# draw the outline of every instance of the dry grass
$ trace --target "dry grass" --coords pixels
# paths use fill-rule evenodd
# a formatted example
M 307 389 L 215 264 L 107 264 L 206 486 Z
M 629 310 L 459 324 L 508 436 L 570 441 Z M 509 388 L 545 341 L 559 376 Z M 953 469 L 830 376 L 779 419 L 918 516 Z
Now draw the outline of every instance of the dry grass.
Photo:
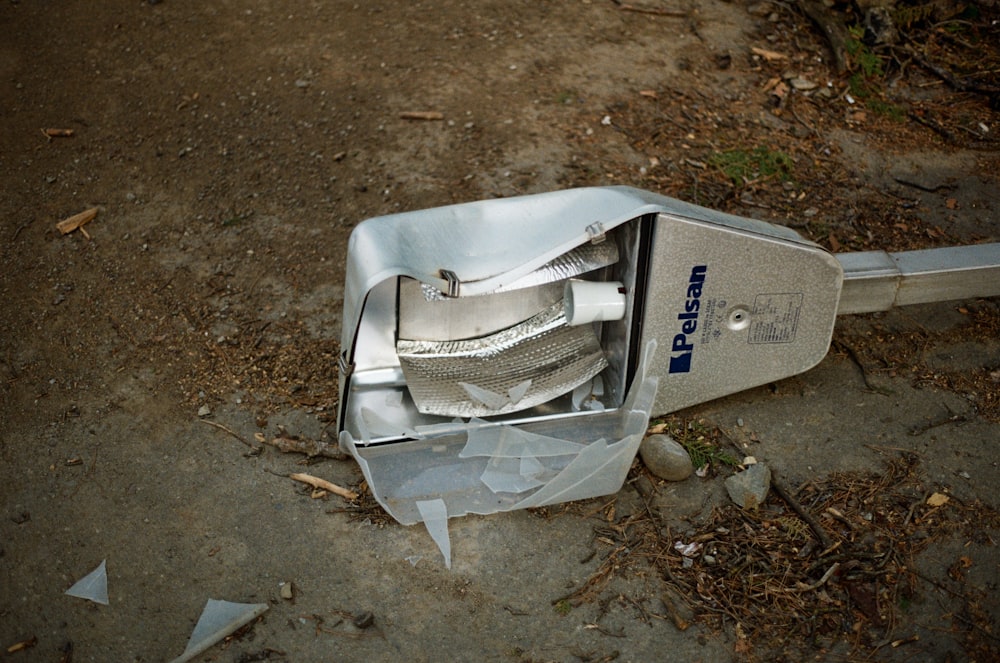
M 649 509 L 615 520 L 613 501 L 602 508 L 602 522 L 594 530 L 601 560 L 587 581 L 572 592 L 552 601 L 558 609 L 599 601 L 614 578 L 626 575 L 648 575 L 651 570 L 662 578 L 665 614 L 655 614 L 685 629 L 692 620 L 715 630 L 729 629 L 736 634 L 736 652 L 747 660 L 805 660 L 839 647 L 857 661 L 879 656 L 880 649 L 901 646 L 910 634 L 896 631 L 901 612 L 918 597 L 920 583 L 940 584 L 916 572 L 913 558 L 934 543 L 951 537 L 992 544 L 992 533 L 1000 528 L 1000 513 L 985 504 L 962 502 L 927 485 L 920 475 L 917 456 L 901 455 L 890 459 L 880 473 L 838 473 L 803 484 L 790 496 L 821 529 L 832 544 L 823 547 L 814 529 L 774 492 L 758 510 L 743 510 L 732 504 L 717 508 L 682 539 L 672 534 L 658 514 Z M 950 591 L 965 600 L 964 625 L 954 621 L 953 628 L 966 631 L 967 650 L 998 657 L 1000 646 L 976 589 L 962 585 L 964 569 L 974 561 L 963 556 L 949 574 L 956 583 Z

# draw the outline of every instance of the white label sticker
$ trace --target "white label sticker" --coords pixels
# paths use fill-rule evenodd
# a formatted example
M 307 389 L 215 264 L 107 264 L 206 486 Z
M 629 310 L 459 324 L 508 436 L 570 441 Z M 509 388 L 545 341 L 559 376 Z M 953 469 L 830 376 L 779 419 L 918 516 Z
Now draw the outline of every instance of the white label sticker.
M 774 294 L 761 294 L 756 296 L 751 316 L 748 343 L 755 344 L 791 343 L 795 339 L 803 298 L 802 293 L 776 293 Z

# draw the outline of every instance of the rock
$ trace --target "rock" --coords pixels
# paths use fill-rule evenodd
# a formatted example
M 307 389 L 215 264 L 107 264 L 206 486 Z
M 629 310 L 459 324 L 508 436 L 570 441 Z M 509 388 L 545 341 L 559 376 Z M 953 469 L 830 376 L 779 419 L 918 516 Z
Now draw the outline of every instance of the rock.
M 769 468 L 760 462 L 751 466 L 744 471 L 729 477 L 725 482 L 725 486 L 731 499 L 742 508 L 749 509 L 756 509 L 764 502 L 770 488 L 771 476 Z
M 280 584 L 280 595 L 282 599 L 289 600 L 293 599 L 294 593 L 293 585 L 291 581 Z
M 211 408 L 207 405 L 203 405 L 199 408 L 198 413 L 198 417 L 208 417 L 211 413 Z
M 354 626 L 360 629 L 366 629 L 374 625 L 375 619 L 373 613 L 366 611 L 354 616 L 353 621 Z
M 665 434 L 656 434 L 648 437 L 641 443 L 639 453 L 644 463 L 651 472 L 660 478 L 671 481 L 681 481 L 692 475 L 693 467 L 689 454 L 681 445 Z
M 794 77 L 789 82 L 794 89 L 802 91 L 810 91 L 818 88 L 819 84 L 810 80 L 800 77 Z

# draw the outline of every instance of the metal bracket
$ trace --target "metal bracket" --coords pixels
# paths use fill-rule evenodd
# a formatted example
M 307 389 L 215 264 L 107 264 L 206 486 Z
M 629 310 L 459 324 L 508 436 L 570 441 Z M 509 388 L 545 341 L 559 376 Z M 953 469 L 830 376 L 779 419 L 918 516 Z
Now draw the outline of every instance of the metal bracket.
M 461 283 L 456 273 L 450 270 L 441 269 L 440 272 L 441 277 L 446 280 L 448 285 L 446 295 L 449 297 L 459 297 Z

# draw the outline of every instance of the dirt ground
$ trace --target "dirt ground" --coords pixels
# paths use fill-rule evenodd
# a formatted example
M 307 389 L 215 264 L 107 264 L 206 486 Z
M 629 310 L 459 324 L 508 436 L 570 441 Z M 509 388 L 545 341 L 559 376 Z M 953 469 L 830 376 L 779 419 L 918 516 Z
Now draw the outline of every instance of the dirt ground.
M 260 443 L 282 435 L 333 442 L 346 238 L 358 221 L 385 213 L 584 185 L 627 184 L 792 227 L 836 251 L 1000 241 L 1000 117 L 996 96 L 957 87 L 902 51 L 856 51 L 850 72 L 835 71 L 827 45 L 810 21 L 785 3 L 704 0 L 626 5 L 608 0 L 379 2 L 285 0 L 42 2 L 9 0 L 0 6 L 0 502 L 0 659 L 15 661 L 162 661 L 180 654 L 207 598 L 271 605 L 264 617 L 196 661 L 485 660 L 493 661 L 812 660 L 985 661 L 1000 658 L 996 442 L 1000 436 L 1000 300 L 938 303 L 841 321 L 826 361 L 804 375 L 675 414 L 661 424 L 768 463 L 801 503 L 822 507 L 822 525 L 860 554 L 842 558 L 845 574 L 779 593 L 747 586 L 756 564 L 791 565 L 775 532 L 793 530 L 781 500 L 770 501 L 762 515 L 734 513 L 721 485 L 732 469 L 715 462 L 707 475 L 668 485 L 637 464 L 619 495 L 566 506 L 450 521 L 453 567 L 448 571 L 424 528 L 395 525 L 368 502 L 316 496 L 286 475 L 303 471 L 358 489 L 363 478 L 352 460 L 311 459 Z M 998 87 L 999 9 L 986 1 L 976 11 L 914 20 L 927 52 L 979 87 Z M 111 604 L 99 606 L 63 592 L 106 559 Z M 56 222 L 95 206 L 99 215 L 81 230 L 62 236 Z M 713 556 L 686 563 L 673 541 L 711 543 Z M 404 120 L 413 110 L 441 113 L 441 120 Z

